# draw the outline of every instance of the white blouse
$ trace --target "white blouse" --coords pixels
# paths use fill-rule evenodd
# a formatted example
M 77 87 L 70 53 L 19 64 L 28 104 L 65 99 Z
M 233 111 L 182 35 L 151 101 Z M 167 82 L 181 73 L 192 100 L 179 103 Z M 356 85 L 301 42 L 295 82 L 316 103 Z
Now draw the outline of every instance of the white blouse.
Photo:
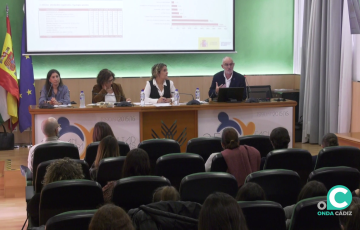
M 151 90 L 151 86 L 148 80 L 146 83 L 146 85 L 144 90 L 145 96 L 145 103 L 149 103 L 156 104 L 158 100 L 159 99 L 150 98 Z M 153 84 L 158 90 L 158 92 L 161 98 L 162 96 L 163 98 L 165 86 L 167 86 L 166 81 L 164 81 L 163 86 L 164 86 L 163 90 L 160 90 L 155 79 L 153 79 Z M 176 89 L 174 85 L 173 81 L 169 80 L 170 82 L 170 89 L 171 99 L 173 102 L 174 98 L 174 93 Z
M 105 95 L 105 102 L 116 102 L 116 98 L 114 93 L 109 93 Z

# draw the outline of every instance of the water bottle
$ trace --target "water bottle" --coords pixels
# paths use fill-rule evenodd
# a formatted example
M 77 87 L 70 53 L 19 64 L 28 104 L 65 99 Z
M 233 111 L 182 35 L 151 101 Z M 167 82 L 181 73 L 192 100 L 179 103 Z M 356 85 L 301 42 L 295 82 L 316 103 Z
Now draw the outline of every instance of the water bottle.
M 178 89 L 175 90 L 174 101 L 174 105 L 179 105 L 180 96 L 178 90 Z
M 199 88 L 196 88 L 195 95 L 195 99 L 200 102 L 200 92 Z
M 83 91 L 81 91 L 80 96 L 80 108 L 85 108 L 85 95 Z
M 140 105 L 142 106 L 145 106 L 145 96 L 144 89 L 142 89 L 140 95 L 140 103 L 141 101 Z

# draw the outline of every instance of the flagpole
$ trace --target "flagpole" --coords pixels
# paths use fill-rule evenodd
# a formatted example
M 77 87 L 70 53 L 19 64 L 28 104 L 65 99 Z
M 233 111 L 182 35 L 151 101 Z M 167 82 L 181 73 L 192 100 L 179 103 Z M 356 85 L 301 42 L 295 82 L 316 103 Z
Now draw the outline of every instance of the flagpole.
M 7 4 L 6 5 L 6 14 L 8 18 L 8 16 L 9 8 Z

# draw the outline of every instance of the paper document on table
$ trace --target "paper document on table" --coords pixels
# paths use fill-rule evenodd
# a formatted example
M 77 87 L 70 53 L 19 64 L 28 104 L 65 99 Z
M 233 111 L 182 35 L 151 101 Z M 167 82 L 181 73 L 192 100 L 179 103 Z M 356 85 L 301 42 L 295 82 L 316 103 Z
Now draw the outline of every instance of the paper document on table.
M 156 103 L 158 104 L 154 104 L 154 106 L 159 107 L 164 107 L 173 106 L 169 103 Z
M 139 102 L 135 102 L 132 104 L 137 105 L 141 105 L 141 103 Z M 152 103 L 148 102 L 146 103 L 144 104 L 146 105 L 154 105 Z
M 70 107 L 73 105 L 69 104 L 67 105 L 54 105 L 54 108 L 61 107 Z

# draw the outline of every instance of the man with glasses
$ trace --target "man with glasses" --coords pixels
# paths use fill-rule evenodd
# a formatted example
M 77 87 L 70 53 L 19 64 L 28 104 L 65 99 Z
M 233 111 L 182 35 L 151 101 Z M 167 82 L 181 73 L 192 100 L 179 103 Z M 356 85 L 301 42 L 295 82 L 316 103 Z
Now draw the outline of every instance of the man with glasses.
M 222 62 L 222 63 L 221 67 L 225 70 L 217 73 L 213 76 L 213 78 L 211 86 L 209 90 L 209 97 L 213 98 L 217 96 L 219 92 L 219 88 L 240 87 L 244 87 L 243 98 L 244 100 L 246 97 L 246 88 L 245 77 L 239 73 L 235 72 L 233 69 L 235 64 L 232 59 L 233 58 L 227 57 L 225 57 Z

